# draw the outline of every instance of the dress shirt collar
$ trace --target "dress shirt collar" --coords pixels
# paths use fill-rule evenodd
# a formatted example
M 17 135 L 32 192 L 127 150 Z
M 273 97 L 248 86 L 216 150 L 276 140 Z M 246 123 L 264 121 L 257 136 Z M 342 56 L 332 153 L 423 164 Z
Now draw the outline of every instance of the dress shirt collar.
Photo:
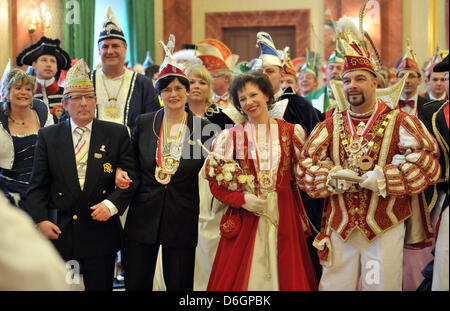
M 72 134 L 76 128 L 79 127 L 77 124 L 76 125 L 72 118 L 70 118 L 71 130 Z M 84 127 L 88 129 L 89 133 L 90 132 L 92 131 L 92 127 L 93 121 L 92 121 L 85 126 Z
M 36 79 L 36 80 L 38 83 L 46 88 L 51 85 L 55 82 L 55 78 L 53 76 L 53 78 L 46 80 L 41 79 L 37 78 Z

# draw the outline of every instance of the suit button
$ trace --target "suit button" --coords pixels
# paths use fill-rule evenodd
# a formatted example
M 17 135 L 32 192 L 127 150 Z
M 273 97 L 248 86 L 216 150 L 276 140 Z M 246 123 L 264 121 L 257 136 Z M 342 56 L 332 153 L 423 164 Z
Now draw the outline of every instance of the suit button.
M 106 190 L 104 190 L 103 189 L 102 194 L 106 194 Z
M 59 191 L 58 196 L 62 196 L 62 193 L 60 192 Z
M 73 215 L 73 220 L 77 220 L 78 216 L 77 215 Z

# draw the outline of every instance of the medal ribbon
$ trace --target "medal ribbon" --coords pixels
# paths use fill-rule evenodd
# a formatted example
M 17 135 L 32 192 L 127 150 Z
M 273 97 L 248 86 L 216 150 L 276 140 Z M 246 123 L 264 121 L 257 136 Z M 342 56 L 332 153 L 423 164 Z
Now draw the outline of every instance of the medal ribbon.
M 168 133 L 166 117 L 164 115 L 163 123 L 161 126 L 160 133 L 158 141 L 157 163 L 160 168 L 162 164 L 161 153 L 162 155 L 162 150 L 167 144 L 167 133 Z M 185 113 L 183 117 L 182 124 L 177 135 L 176 139 L 176 143 L 178 147 L 180 147 L 182 135 L 184 129 L 187 123 L 187 119 L 186 117 L 187 113 Z
M 376 120 L 381 113 L 381 110 L 382 112 L 384 106 L 380 104 L 377 104 L 377 107 L 375 113 L 371 116 L 366 125 L 360 137 L 365 137 L 368 132 L 373 125 Z M 355 126 L 354 125 L 351 119 L 350 115 L 348 111 L 346 111 L 346 117 L 348 126 L 351 134 L 354 139 L 358 139 L 359 137 L 356 132 Z

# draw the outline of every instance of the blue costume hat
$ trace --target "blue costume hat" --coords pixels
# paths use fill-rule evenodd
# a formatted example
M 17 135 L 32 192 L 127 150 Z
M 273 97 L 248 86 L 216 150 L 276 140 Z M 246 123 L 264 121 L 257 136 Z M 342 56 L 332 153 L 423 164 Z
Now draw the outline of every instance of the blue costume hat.
M 103 25 L 103 29 L 101 31 L 99 36 L 98 43 L 106 39 L 119 39 L 125 42 L 126 43 L 125 35 L 120 27 L 116 18 L 110 6 L 108 4 L 107 11 L 107 19 L 104 23 Z
M 150 53 L 151 52 L 147 51 L 147 55 L 145 60 L 142 66 L 144 67 L 142 68 L 147 68 L 153 64 L 153 61 L 150 55 Z
M 261 49 L 261 53 L 259 59 L 262 61 L 257 64 L 263 67 L 270 66 L 276 66 L 283 67 L 281 59 L 278 54 L 277 50 L 271 37 L 268 33 L 264 32 L 257 32 L 257 44 Z

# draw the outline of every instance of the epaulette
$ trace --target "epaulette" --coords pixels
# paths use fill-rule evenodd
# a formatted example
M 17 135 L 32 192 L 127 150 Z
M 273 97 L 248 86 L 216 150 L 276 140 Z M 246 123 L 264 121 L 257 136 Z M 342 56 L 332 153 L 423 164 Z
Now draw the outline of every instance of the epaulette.
M 429 101 L 425 103 L 424 103 L 423 107 L 427 106 L 428 105 L 436 102 L 440 102 L 442 100 L 438 100 L 434 99 L 434 100 Z

